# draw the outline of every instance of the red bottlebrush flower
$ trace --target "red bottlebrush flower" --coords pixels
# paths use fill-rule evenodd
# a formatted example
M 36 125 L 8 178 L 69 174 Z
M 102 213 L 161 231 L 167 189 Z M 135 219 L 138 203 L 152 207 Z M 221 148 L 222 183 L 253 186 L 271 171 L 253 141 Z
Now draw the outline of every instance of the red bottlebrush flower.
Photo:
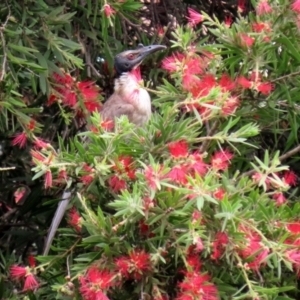
M 33 131 L 35 129 L 36 125 L 36 121 L 32 119 L 31 119 L 29 123 L 28 122 L 27 127 L 29 131 Z
M 214 260 L 218 260 L 223 254 L 225 250 L 225 248 L 229 241 L 229 239 L 226 233 L 224 232 L 218 232 L 215 237 L 215 239 L 212 245 L 213 246 L 211 258 Z
M 14 192 L 15 202 L 17 205 L 21 199 L 22 199 L 26 192 L 26 188 L 24 187 L 20 187 Z
M 109 4 L 105 4 L 103 8 L 105 16 L 108 18 L 115 14 L 116 12 Z
M 180 70 L 181 68 L 182 63 L 185 58 L 185 55 L 181 53 L 177 52 L 178 53 L 173 53 L 171 56 L 167 57 L 162 60 L 162 68 L 170 72 L 174 72 Z
M 29 266 L 32 268 L 36 267 L 36 260 L 34 256 L 33 255 L 29 255 L 28 258 Z
M 173 158 L 176 158 L 187 157 L 188 153 L 188 146 L 185 140 L 181 140 L 179 141 L 173 142 L 168 144 L 168 146 L 170 153 Z
M 230 162 L 229 161 L 233 158 L 233 154 L 227 150 L 223 150 L 225 151 L 219 151 L 215 153 L 212 157 L 211 162 L 212 168 L 216 170 L 226 170 L 229 166 Z
M 228 74 L 224 74 L 226 73 L 222 74 L 221 78 L 219 82 L 220 87 L 221 86 L 223 91 L 230 91 L 234 89 L 235 88 L 235 84 L 234 81 L 232 81 Z
M 270 5 L 269 5 L 267 0 L 261 0 L 258 4 L 256 8 L 256 11 L 258 16 L 270 13 L 272 12 L 272 9 Z
M 161 172 L 163 167 L 161 165 L 158 171 L 155 171 L 151 166 L 147 166 L 144 173 L 146 181 L 147 181 L 149 188 L 155 191 L 160 185 L 159 186 L 159 182 L 162 178 L 162 176 Z
M 292 223 L 286 225 L 288 231 L 293 234 L 297 235 L 300 234 L 300 222 L 296 222 Z
M 84 175 L 80 177 L 80 181 L 85 185 L 89 185 L 93 182 L 94 178 L 94 175 Z
M 274 89 L 274 85 L 272 83 L 264 82 L 259 84 L 258 83 L 257 90 L 260 92 L 265 95 L 269 95 L 272 90 Z
M 67 182 L 66 181 L 68 180 L 68 176 L 66 170 L 63 169 L 59 171 L 57 178 L 57 183 Z
M 24 148 L 26 144 L 27 140 L 27 136 L 26 132 L 21 132 L 23 133 L 20 133 L 14 136 L 14 139 L 12 141 L 12 145 L 15 146 L 19 146 L 19 148 Z
M 102 121 L 100 125 L 103 129 L 108 131 L 114 128 L 114 121 L 112 120 L 105 120 L 107 121 Z
M 232 97 L 228 97 L 226 101 L 224 102 L 222 106 L 221 113 L 223 116 L 227 116 L 233 114 L 236 110 L 238 107 L 240 103 L 239 99 L 237 97 L 231 96 Z
M 265 260 L 269 253 L 270 252 L 269 249 L 265 248 L 266 249 L 263 249 L 257 254 L 252 262 L 250 262 L 247 264 L 250 269 L 258 271 L 259 270 L 261 266 L 266 264 L 266 262 Z
M 251 47 L 254 43 L 255 41 L 256 40 L 245 33 L 241 33 L 239 36 L 241 41 L 242 46 Z
M 23 289 L 25 291 L 31 290 L 32 291 L 36 290 L 39 286 L 39 284 L 34 275 L 30 273 L 26 275 L 26 277 Z
M 36 138 L 34 142 L 35 148 L 40 149 L 46 149 L 51 146 L 50 145 L 50 144 L 45 142 L 42 140 L 38 138 Z
M 276 205 L 279 206 L 287 202 L 287 200 L 283 193 L 282 192 L 278 192 L 278 193 L 273 194 L 273 198 L 276 202 Z
M 50 170 L 47 170 L 45 174 L 44 184 L 45 188 L 49 188 L 52 187 L 53 183 L 52 178 L 52 174 Z
M 228 16 L 225 16 L 224 20 L 225 26 L 229 28 L 233 22 L 232 16 L 230 15 L 226 15 Z
M 133 250 L 129 255 L 130 256 L 124 256 L 116 259 L 115 263 L 116 267 L 122 275 L 126 278 L 131 278 L 136 280 L 140 280 L 145 273 L 151 270 L 150 256 L 149 254 L 142 250 L 141 251 L 137 250 Z
M 203 17 L 201 14 L 191 8 L 188 8 L 188 14 L 189 16 L 187 18 L 189 22 L 188 21 L 189 26 L 193 27 L 202 22 L 204 18 Z
M 54 73 L 53 76 L 54 81 L 58 84 L 62 85 L 63 86 L 67 86 L 69 87 L 72 83 L 73 85 L 74 79 L 70 76 L 72 75 L 67 74 L 63 74 L 61 75 L 57 73 Z
M 74 207 L 73 206 L 69 212 L 68 224 L 72 227 L 75 228 L 76 231 L 79 232 L 81 231 L 81 217 L 76 208 Z
M 285 183 L 291 186 L 296 186 L 297 184 L 297 175 L 292 171 L 285 171 L 284 174 L 283 179 Z
M 77 86 L 83 97 L 85 101 L 90 100 L 97 100 L 99 96 L 99 88 L 94 82 L 90 81 L 87 81 L 83 82 L 79 82 L 78 81 Z
M 293 10 L 298 13 L 300 13 L 300 0 L 295 0 L 292 5 L 292 10 Z
M 294 267 L 299 268 L 300 266 L 300 251 L 297 249 L 293 249 L 285 251 L 284 255 L 288 261 L 289 260 L 292 264 L 293 262 Z
M 190 272 L 185 272 L 185 276 L 184 281 L 178 284 L 180 289 L 179 295 L 175 298 L 176 300 L 201 299 L 218 300 L 218 293 L 217 289 L 215 285 L 209 282 L 210 276 L 206 274 L 202 274 L 196 271 L 192 271 Z
M 10 275 L 13 280 L 17 281 L 23 278 L 24 278 L 27 273 L 27 269 L 28 268 L 15 265 L 12 265 L 10 268 Z
M 264 31 L 265 29 L 265 23 L 253 23 L 252 26 L 253 31 L 259 33 Z
M 85 102 L 84 100 L 84 105 L 87 111 L 91 112 L 98 111 L 99 111 L 101 107 L 101 103 L 99 102 L 97 102 L 93 100 L 86 100 Z
M 189 156 L 190 162 L 188 163 L 188 167 L 195 173 L 201 176 L 203 176 L 207 173 L 208 167 L 208 166 L 204 161 L 203 163 L 202 156 L 197 152 L 195 152 Z
M 194 245 L 191 245 L 188 249 L 188 253 L 186 259 L 187 264 L 194 270 L 192 271 L 196 271 L 196 272 L 200 271 L 202 264 L 199 258 L 199 252 L 202 252 L 197 250 Z
M 243 76 L 240 76 L 237 80 L 238 84 L 242 86 L 242 87 L 246 89 L 250 89 L 252 86 L 252 82 L 247 79 Z
M 121 179 L 116 175 L 113 175 L 113 176 L 109 178 L 108 183 L 111 189 L 116 193 L 120 192 L 121 190 L 126 189 L 127 186 L 125 180 Z
M 77 104 L 77 97 L 75 92 L 71 91 L 65 90 L 62 95 L 63 95 L 63 100 L 64 104 L 68 106 L 73 107 Z
M 159 37 L 163 37 L 165 33 L 165 31 L 163 27 L 162 26 L 158 26 L 156 31 Z
M 247 0 L 238 0 L 238 9 L 240 12 L 244 12 L 246 7 L 245 1 Z
M 213 194 L 214 198 L 215 198 L 219 200 L 223 200 L 226 193 L 226 191 L 224 189 L 220 188 L 218 188 Z
M 199 221 L 201 221 L 202 217 L 202 215 L 200 211 L 196 210 L 194 210 L 192 214 L 192 224 L 194 224 L 198 222 Z
M 186 179 L 187 174 L 186 171 L 186 167 L 182 165 L 178 165 L 174 167 L 173 167 L 170 172 L 166 175 L 166 178 L 168 178 L 172 181 L 178 184 L 183 184 L 183 185 L 187 183 L 187 177 Z
M 33 150 L 31 150 L 30 153 L 34 159 L 39 160 L 37 161 L 44 162 L 46 158 L 46 157 L 41 154 L 40 152 Z

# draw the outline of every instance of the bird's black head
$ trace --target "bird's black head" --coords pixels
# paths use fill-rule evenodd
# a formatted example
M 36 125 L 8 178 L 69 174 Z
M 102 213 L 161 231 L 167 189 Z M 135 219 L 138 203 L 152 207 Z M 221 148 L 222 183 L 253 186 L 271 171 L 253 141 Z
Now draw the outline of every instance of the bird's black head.
M 145 58 L 149 55 L 159 50 L 167 49 L 166 48 L 166 46 L 162 45 L 156 45 L 144 46 L 141 44 L 139 44 L 136 50 L 129 50 L 122 52 L 119 54 L 115 56 L 114 63 L 115 69 L 117 73 L 117 75 L 121 75 L 123 73 L 129 72 L 140 65 Z

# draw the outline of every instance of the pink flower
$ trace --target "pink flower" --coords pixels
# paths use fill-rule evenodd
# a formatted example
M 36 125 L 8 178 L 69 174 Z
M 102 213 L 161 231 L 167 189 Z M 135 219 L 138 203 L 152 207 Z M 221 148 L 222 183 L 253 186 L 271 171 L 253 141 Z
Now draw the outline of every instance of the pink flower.
M 50 170 L 47 170 L 45 174 L 44 184 L 45 188 L 49 188 L 52 187 L 52 182 L 53 184 L 52 179 L 52 174 Z
M 235 84 L 234 81 L 232 81 L 229 75 L 225 73 L 223 73 L 219 82 L 219 84 L 222 88 L 222 90 L 226 91 L 230 91 L 234 89 L 235 88 Z
M 23 290 L 26 291 L 30 290 L 32 291 L 36 290 L 39 286 L 39 284 L 34 275 L 30 273 L 26 276 L 26 277 Z
M 297 175 L 292 171 L 285 171 L 284 174 L 284 182 L 291 186 L 296 186 L 297 184 Z
M 193 271 L 185 272 L 185 277 L 183 281 L 178 284 L 180 291 L 178 295 L 175 299 L 178 300 L 187 300 L 200 299 L 219 300 L 217 289 L 215 285 L 209 282 L 210 278 L 208 274 L 202 274 L 195 270 L 191 270 Z
M 266 0 L 261 0 L 258 4 L 256 8 L 257 15 L 262 15 L 267 14 L 272 12 L 272 9 L 268 3 L 268 1 Z
M 12 265 L 10 268 L 10 275 L 12 279 L 17 281 L 24 278 L 27 273 L 27 271 L 26 267 L 16 266 L 18 265 Z
M 192 153 L 194 154 L 190 154 L 189 159 L 188 168 L 191 169 L 193 174 L 197 174 L 201 176 L 204 176 L 207 172 L 209 165 L 204 162 L 203 161 L 202 156 L 197 152 Z
M 226 27 L 230 27 L 233 22 L 232 16 L 230 15 L 228 15 L 224 17 L 224 22 Z
M 239 106 L 240 102 L 238 98 L 233 96 L 231 96 L 227 98 L 227 99 L 223 104 L 221 109 L 221 113 L 223 116 L 227 116 L 233 114 Z
M 26 193 L 26 188 L 24 187 L 20 187 L 14 192 L 15 202 L 15 203 L 19 203 L 19 202 L 23 197 Z
M 285 203 L 287 200 L 282 192 L 278 192 L 278 193 L 273 194 L 273 198 L 276 202 L 276 205 L 279 206 Z
M 225 170 L 229 167 L 230 161 L 231 158 L 232 160 L 233 154 L 227 150 L 223 150 L 225 151 L 219 151 L 215 153 L 212 157 L 211 162 L 212 168 L 216 170 Z
M 242 86 L 243 88 L 247 89 L 251 88 L 252 84 L 252 82 L 244 77 L 245 76 L 240 76 L 237 80 L 238 84 Z
M 43 141 L 42 139 L 36 138 L 34 142 L 35 147 L 38 149 L 45 149 L 51 146 L 50 145 L 50 144 Z
M 185 58 L 185 55 L 181 53 L 177 52 L 178 53 L 173 53 L 172 55 L 167 57 L 162 60 L 162 68 L 170 72 L 174 72 L 180 70 L 182 63 Z
M 76 231 L 79 232 L 81 231 L 81 217 L 76 208 L 74 207 L 73 206 L 69 212 L 68 224 L 72 227 L 75 228 Z
M 224 196 L 225 196 L 226 192 L 224 189 L 220 188 L 218 188 L 213 194 L 214 198 L 218 199 L 219 200 L 223 200 Z
M 27 140 L 27 136 L 26 132 L 22 132 L 22 133 L 17 134 L 12 141 L 12 145 L 15 146 L 19 146 L 19 148 L 24 148 L 26 144 Z
M 145 273 L 149 271 L 150 271 L 151 268 L 150 255 L 143 250 L 134 250 L 130 252 L 129 256 L 123 256 L 115 260 L 116 269 L 118 270 L 120 274 L 126 278 L 131 278 L 136 280 L 140 280 Z
M 166 175 L 166 178 L 168 178 L 172 181 L 178 184 L 185 184 L 187 183 L 187 179 L 186 176 L 187 176 L 186 172 L 186 168 L 182 165 L 178 165 L 174 167 L 173 167 L 170 172 Z
M 105 16 L 108 18 L 115 14 L 116 12 L 109 4 L 105 4 L 104 7 L 103 6 Z
M 300 0 L 295 0 L 292 5 L 292 8 L 295 12 L 300 13 Z
M 274 85 L 272 83 L 264 82 L 259 84 L 258 83 L 257 90 L 260 92 L 265 95 L 269 95 L 272 90 L 274 89 Z
M 201 14 L 191 8 L 188 8 L 188 14 L 189 16 L 187 18 L 189 22 L 188 21 L 189 26 L 193 27 L 202 22 L 204 18 L 203 17 Z
M 244 12 L 246 7 L 245 1 L 247 0 L 238 0 L 238 9 L 240 12 Z
M 292 223 L 286 225 L 288 231 L 293 234 L 297 235 L 300 234 L 300 222 L 296 222 Z
M 244 33 L 240 33 L 239 37 L 240 37 L 241 42 L 242 46 L 250 47 L 254 44 L 255 40 L 255 39 L 249 36 L 248 34 Z
M 120 178 L 116 175 L 114 175 L 109 178 L 108 183 L 111 189 L 116 193 L 120 192 L 121 190 L 126 189 L 127 186 L 125 180 L 124 180 Z
M 188 154 L 188 146 L 185 140 L 181 140 L 179 141 L 173 142 L 168 144 L 168 146 L 170 153 L 173 158 L 177 158 L 186 157 Z

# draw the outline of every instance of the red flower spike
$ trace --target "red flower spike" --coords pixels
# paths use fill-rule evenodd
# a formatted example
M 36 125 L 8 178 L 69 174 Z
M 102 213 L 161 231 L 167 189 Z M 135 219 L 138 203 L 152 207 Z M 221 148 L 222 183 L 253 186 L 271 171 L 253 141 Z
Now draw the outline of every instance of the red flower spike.
M 300 222 L 296 222 L 292 223 L 286 225 L 288 231 L 293 234 L 297 235 L 300 234 Z
M 34 142 L 35 148 L 40 149 L 47 149 L 50 145 L 50 144 L 43 141 L 42 139 L 36 138 Z
M 296 186 L 297 184 L 297 175 L 292 171 L 285 171 L 284 173 L 284 177 L 283 179 L 285 183 L 291 186 Z
M 189 26 L 194 27 L 198 24 L 202 22 L 204 18 L 203 17 L 202 15 L 193 9 L 192 8 L 188 8 L 188 16 L 187 18 L 189 22 L 188 23 Z
M 12 145 L 15 146 L 19 146 L 19 148 L 25 148 L 27 140 L 27 136 L 26 132 L 21 132 L 23 133 L 20 133 L 14 136 L 14 139 L 12 141 Z
M 300 13 L 300 0 L 295 0 L 292 5 L 292 10 L 293 10 L 298 13 Z
M 232 97 L 228 97 L 226 101 L 224 102 L 222 106 L 221 113 L 224 116 L 226 116 L 234 114 L 234 113 L 238 107 L 240 103 L 239 99 L 237 97 L 231 96 Z
M 247 0 L 238 0 L 238 9 L 241 13 L 245 11 L 246 6 L 245 1 Z
M 282 206 L 281 205 L 287 202 L 287 200 L 283 193 L 282 192 L 278 192 L 278 193 L 273 194 L 273 198 L 276 202 L 277 207 L 278 206 Z
M 72 227 L 78 232 L 82 231 L 81 230 L 81 217 L 76 208 L 74 207 L 73 206 L 69 212 L 68 224 Z
M 212 157 L 211 162 L 212 168 L 216 170 L 225 170 L 229 167 L 230 161 L 233 158 L 233 154 L 227 150 L 223 150 L 225 151 L 219 151 L 215 153 Z
M 274 88 L 274 85 L 272 83 L 264 82 L 259 84 L 258 83 L 257 90 L 260 92 L 265 95 L 269 95 Z
M 108 183 L 111 189 L 116 193 L 120 192 L 122 190 L 127 188 L 127 186 L 125 180 L 121 179 L 116 175 L 113 175 L 113 176 L 109 178 Z
M 182 141 L 173 142 L 168 144 L 168 146 L 170 153 L 173 158 L 177 158 L 186 157 L 188 154 L 188 146 L 185 140 L 180 140 Z
M 105 120 L 107 121 L 102 121 L 100 125 L 103 129 L 108 131 L 114 128 L 114 121 L 112 120 Z
M 150 255 L 144 251 L 133 250 L 129 255 L 130 256 L 124 256 L 116 259 L 115 262 L 116 268 L 119 272 L 120 274 L 126 278 L 131 278 L 136 280 L 140 280 L 144 274 L 145 273 L 149 271 L 150 271 L 151 267 L 150 262 Z
M 242 46 L 249 47 L 251 47 L 254 43 L 255 41 L 256 40 L 245 33 L 240 33 L 239 38 L 240 36 Z
M 49 188 L 52 187 L 53 183 L 52 178 L 52 174 L 50 170 L 47 170 L 45 174 L 45 180 L 44 178 L 45 183 L 44 184 L 45 188 Z
M 20 187 L 14 192 L 15 202 L 16 204 L 19 203 L 19 202 L 23 197 L 26 193 L 26 188 L 24 187 Z
M 105 16 L 108 18 L 115 14 L 116 12 L 109 4 L 105 4 L 103 8 Z
M 226 233 L 222 232 L 218 232 L 215 237 L 215 239 L 212 245 L 213 246 L 211 258 L 214 260 L 218 260 L 223 254 L 225 250 L 225 248 L 229 241 L 229 239 Z
M 13 280 L 17 281 L 24 278 L 27 273 L 27 271 L 26 267 L 16 266 L 18 265 L 12 265 L 10 268 L 10 275 Z
M 224 189 L 220 188 L 218 188 L 213 194 L 214 198 L 215 198 L 221 201 L 221 199 L 222 201 L 224 197 L 226 193 L 226 191 Z
M 237 79 L 237 83 L 242 86 L 242 87 L 246 89 L 250 89 L 252 86 L 252 82 L 244 77 L 245 76 L 241 76 Z
M 256 9 L 257 14 L 258 16 L 270 13 L 273 11 L 270 5 L 269 5 L 267 0 L 260 0 L 260 1 L 257 6 Z
M 218 300 L 218 292 L 216 286 L 209 282 L 210 278 L 208 274 L 202 274 L 196 271 L 192 271 L 190 272 L 185 272 L 185 276 L 184 281 L 178 284 L 180 291 L 179 295 L 174 299 L 179 300 L 188 300 L 201 299 Z
M 36 260 L 34 256 L 30 255 L 28 257 L 29 266 L 32 268 L 35 268 L 36 266 Z
M 37 289 L 39 287 L 39 283 L 38 282 L 33 274 L 29 273 L 26 277 L 23 289 L 25 291 L 29 291 L 29 290 L 33 291 Z
M 36 125 L 36 121 L 32 119 L 31 119 L 28 125 L 27 126 L 27 127 L 29 131 L 33 131 L 34 130 Z
M 97 100 L 99 96 L 99 88 L 94 82 L 90 81 L 86 81 L 82 82 L 78 82 L 77 85 L 77 86 L 83 97 L 85 101 L 92 100 Z
M 225 26 L 229 28 L 233 22 L 233 19 L 231 15 L 226 15 L 228 16 L 225 16 L 224 20 Z
M 226 91 L 230 91 L 234 89 L 235 88 L 235 84 L 234 81 L 232 81 L 228 74 L 224 74 L 226 73 L 222 74 L 219 84 L 222 88 L 222 90 L 226 92 Z
M 183 184 L 183 185 L 187 183 L 188 182 L 186 177 L 187 175 L 186 171 L 187 171 L 185 166 L 181 165 L 176 165 L 178 166 L 173 167 L 170 172 L 166 175 L 166 178 L 168 178 L 172 181 L 178 184 Z

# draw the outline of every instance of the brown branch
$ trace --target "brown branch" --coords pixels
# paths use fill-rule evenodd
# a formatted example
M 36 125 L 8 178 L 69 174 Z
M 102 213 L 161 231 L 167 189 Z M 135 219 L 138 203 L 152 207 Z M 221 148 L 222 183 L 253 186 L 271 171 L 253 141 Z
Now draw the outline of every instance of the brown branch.
M 296 71 L 298 72 L 295 72 L 282 76 L 275 79 L 271 80 L 271 83 L 276 82 L 283 79 L 290 77 L 295 76 L 300 74 L 300 71 Z
M 211 129 L 209 131 L 207 135 L 209 137 L 211 137 L 215 133 L 218 128 L 219 124 L 220 123 L 216 120 L 213 124 Z M 211 141 L 211 139 L 207 139 L 205 140 L 204 140 L 200 148 L 200 153 L 201 153 L 205 152 L 209 145 Z
M 11 16 L 11 12 L 10 7 L 7 2 L 7 0 L 5 0 L 5 2 L 7 6 L 8 10 L 8 14 L 5 21 L 0 28 L 0 36 L 2 44 L 3 52 L 3 60 L 1 70 L 0 78 L 0 82 L 3 81 L 4 77 L 6 73 L 7 56 L 6 49 L 6 42 L 4 37 L 4 33 L 3 33 L 6 27 Z

